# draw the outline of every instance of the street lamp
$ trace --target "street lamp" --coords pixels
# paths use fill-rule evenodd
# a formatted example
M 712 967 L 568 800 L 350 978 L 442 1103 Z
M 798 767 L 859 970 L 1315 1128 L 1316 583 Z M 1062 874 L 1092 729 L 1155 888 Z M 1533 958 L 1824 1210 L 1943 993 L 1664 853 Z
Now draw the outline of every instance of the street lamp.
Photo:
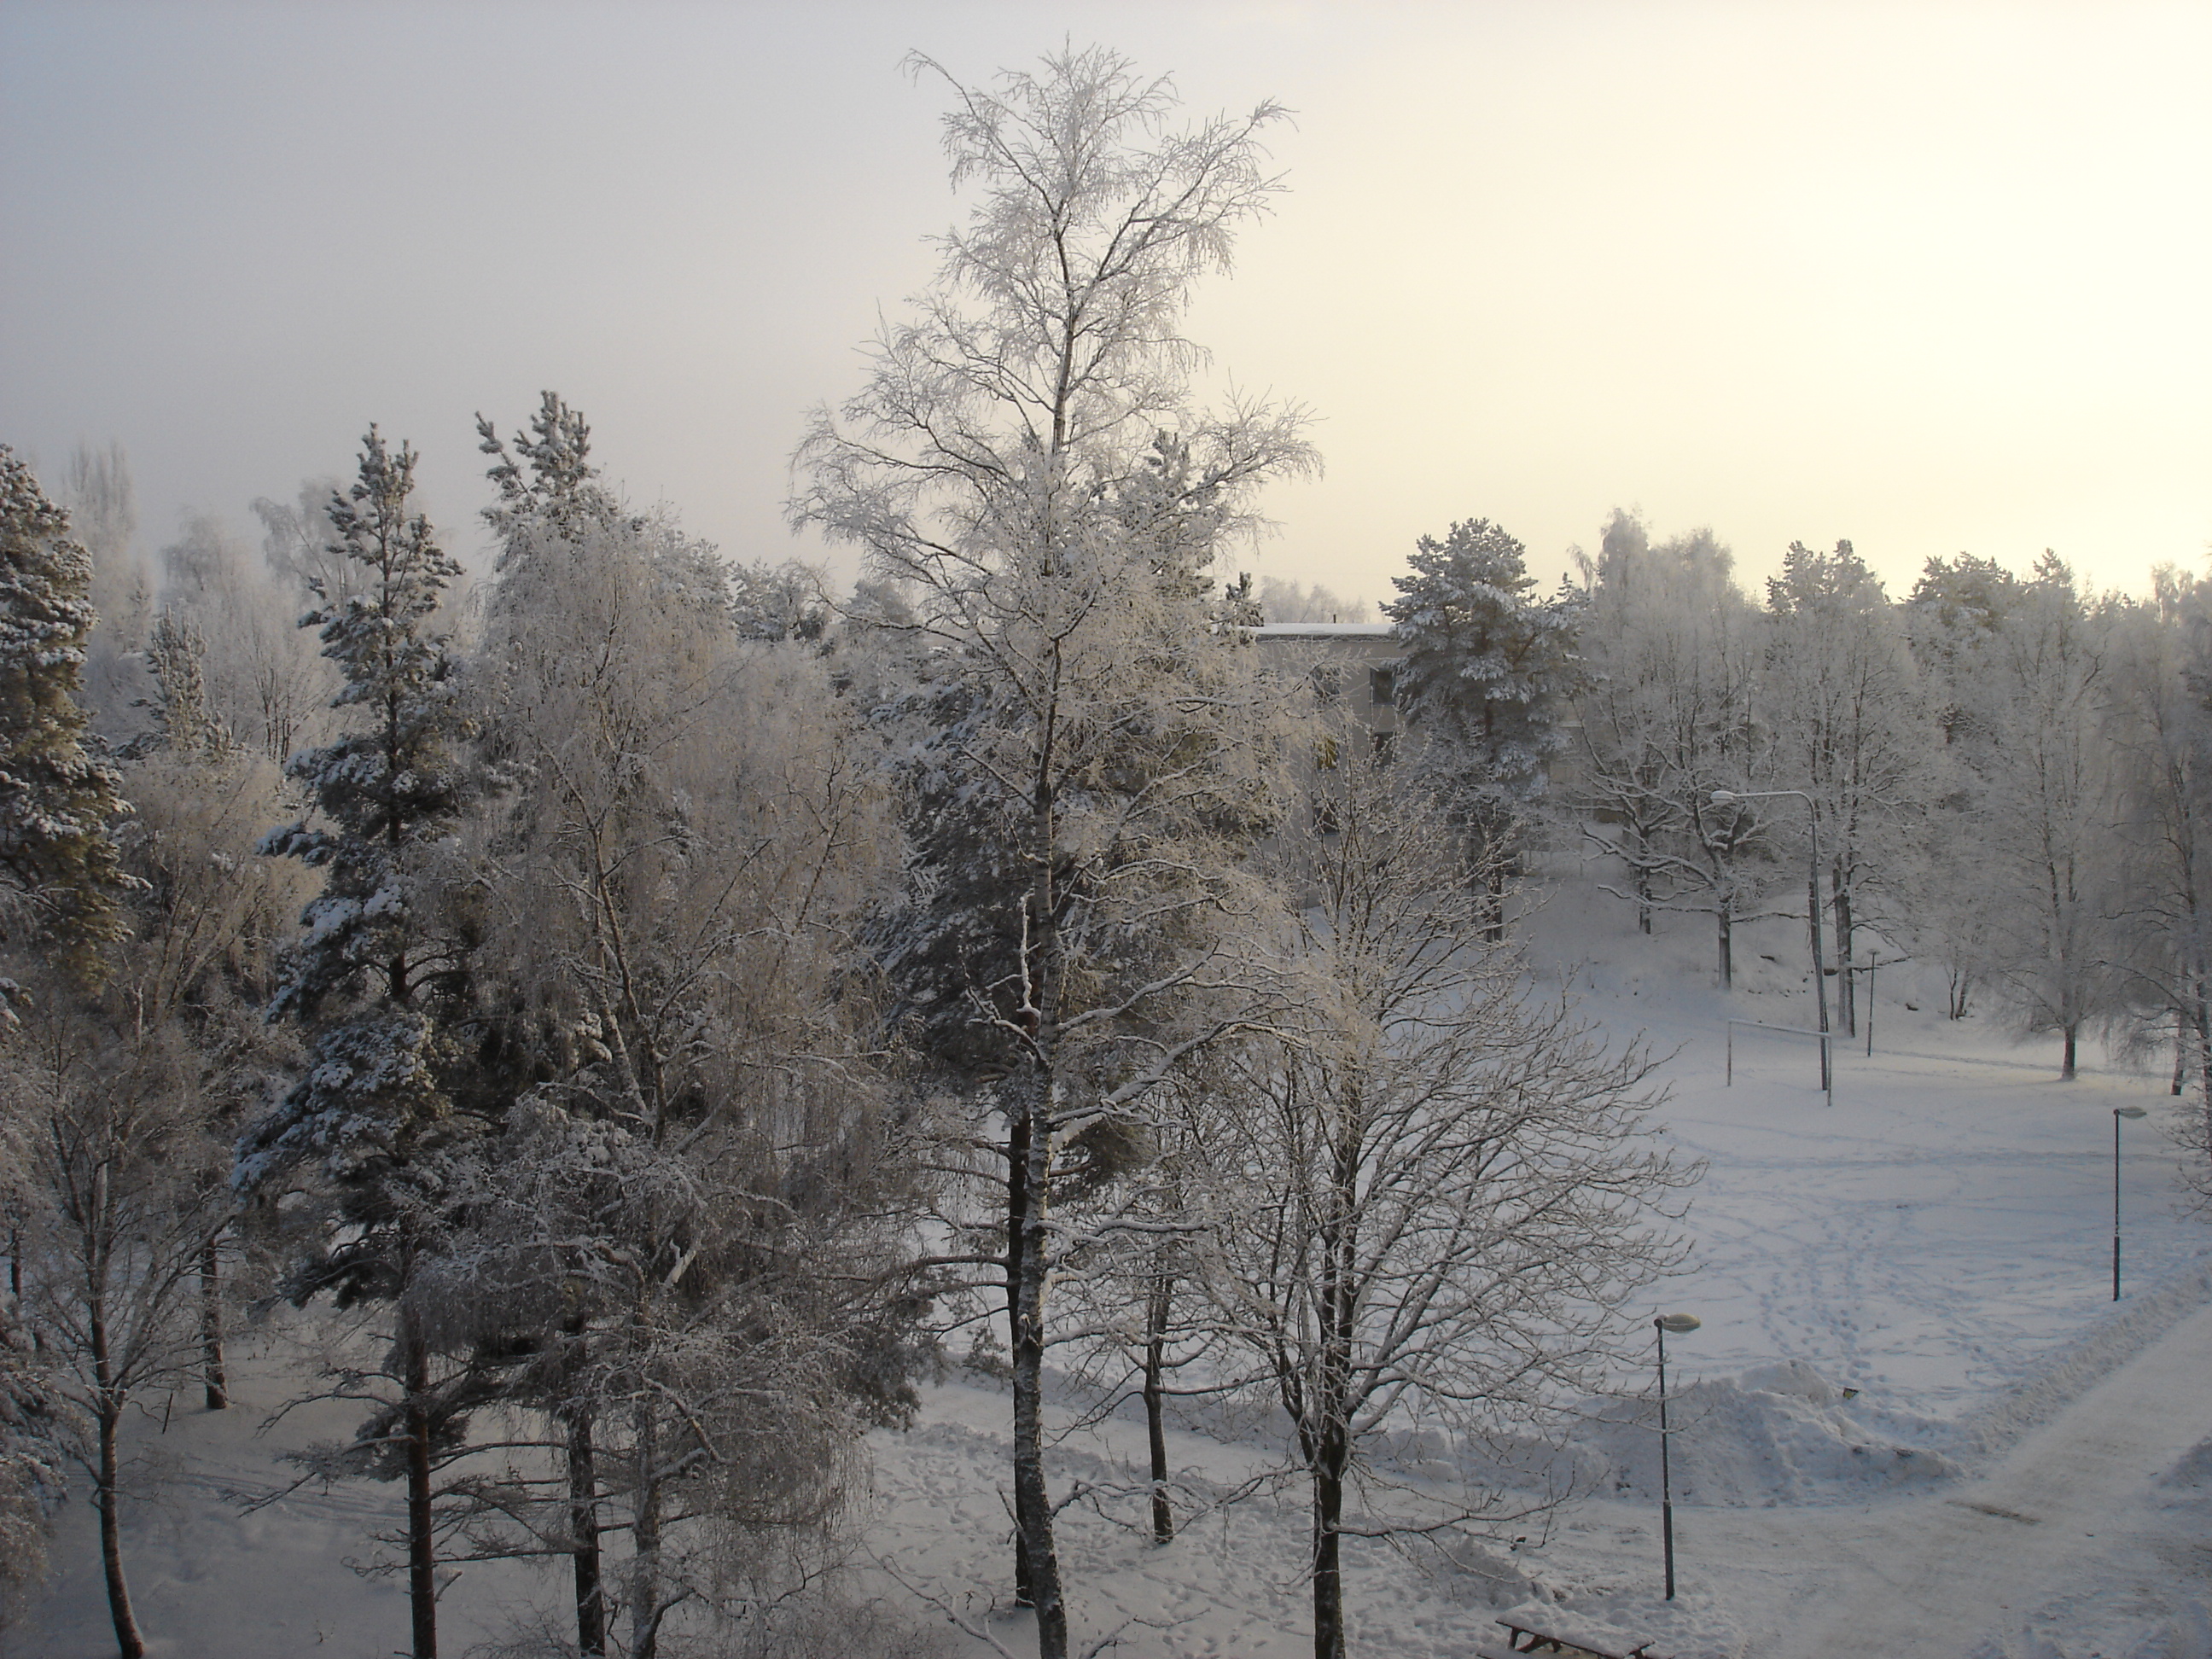
M 2146 1109 L 2138 1105 L 2125 1105 L 2112 1109 L 2114 1132 L 2114 1212 L 2112 1249 L 2112 1300 L 2118 1302 L 2121 1292 L 2121 1119 L 2139 1120 L 2147 1115 Z
M 1764 799 L 1793 797 L 1805 800 L 1808 809 L 1810 858 L 1808 866 L 1808 910 L 1819 1024 L 1821 1085 L 1831 1106 L 1833 1103 L 1827 1002 L 1826 995 L 1823 940 L 1820 918 L 1820 864 L 1818 843 L 1817 805 L 1811 794 L 1798 790 L 1781 790 L 1741 793 L 1714 789 L 1710 797 L 1714 804 L 1723 805 Z
M 1671 1498 L 1671 1483 L 1665 1358 L 1665 1338 L 1668 1334 L 1686 1334 L 1699 1328 L 1701 1322 L 1696 1316 L 1680 1313 L 1656 1316 L 1653 1322 L 1657 1335 L 1657 1365 L 1662 1489 L 1662 1534 L 1666 1600 L 1672 1601 L 1675 1595 L 1674 1549 Z

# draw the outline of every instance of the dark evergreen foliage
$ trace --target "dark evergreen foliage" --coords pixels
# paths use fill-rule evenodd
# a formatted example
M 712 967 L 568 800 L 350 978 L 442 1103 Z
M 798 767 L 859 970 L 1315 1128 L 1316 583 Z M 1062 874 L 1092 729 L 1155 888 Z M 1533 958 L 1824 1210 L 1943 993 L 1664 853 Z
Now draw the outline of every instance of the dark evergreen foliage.
M 1406 652 L 1396 684 L 1401 707 L 1432 744 L 1447 795 L 1486 834 L 1495 834 L 1547 792 L 1549 759 L 1565 745 L 1559 723 L 1576 665 L 1577 606 L 1566 593 L 1547 600 L 1534 598 L 1522 544 L 1490 520 L 1476 519 L 1455 523 L 1444 541 L 1424 535 L 1411 559 L 1413 574 L 1393 579 L 1401 596 L 1384 608 Z
M 47 939 L 90 969 L 92 947 L 124 934 L 117 899 L 127 885 L 107 826 L 127 811 L 118 771 L 98 757 L 79 698 L 86 643 L 96 618 L 89 599 L 93 574 L 89 554 L 70 537 L 69 516 L 46 496 L 27 465 L 0 445 L 0 876 L 22 902 L 30 936 Z

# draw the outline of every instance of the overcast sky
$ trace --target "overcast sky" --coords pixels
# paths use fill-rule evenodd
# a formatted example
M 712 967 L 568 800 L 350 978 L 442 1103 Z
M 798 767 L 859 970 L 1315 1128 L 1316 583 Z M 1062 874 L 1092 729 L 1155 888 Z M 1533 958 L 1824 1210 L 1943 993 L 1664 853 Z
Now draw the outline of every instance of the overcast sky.
M 1929 555 L 1972 550 L 2021 568 L 2049 545 L 2099 584 L 2141 589 L 2157 562 L 2202 568 L 2212 528 L 2212 6 L 2122 4 L 1310 3 L 501 4 L 7 3 L 0 8 L 0 437 L 57 474 L 74 443 L 120 441 L 131 457 L 149 550 L 193 507 L 248 526 L 253 496 L 289 496 L 305 475 L 345 473 L 369 421 L 422 449 L 429 508 L 465 550 L 483 495 L 473 413 L 515 427 L 550 386 L 587 413 L 607 471 L 742 560 L 807 551 L 782 528 L 787 457 L 806 408 L 858 386 L 857 343 L 930 276 L 927 237 L 957 215 L 937 137 L 944 88 L 898 72 L 909 48 L 974 81 L 1060 44 L 1102 41 L 1176 80 L 1194 114 L 1279 99 L 1298 114 L 1272 142 L 1291 187 L 1190 318 L 1223 380 L 1310 404 L 1328 472 L 1269 497 L 1282 529 L 1255 568 L 1380 599 L 1417 535 L 1480 514 L 1520 535 L 1547 581 L 1616 504 L 1640 508 L 1659 534 L 1710 523 L 1754 577 L 1790 542 L 1850 539 L 1899 591 Z

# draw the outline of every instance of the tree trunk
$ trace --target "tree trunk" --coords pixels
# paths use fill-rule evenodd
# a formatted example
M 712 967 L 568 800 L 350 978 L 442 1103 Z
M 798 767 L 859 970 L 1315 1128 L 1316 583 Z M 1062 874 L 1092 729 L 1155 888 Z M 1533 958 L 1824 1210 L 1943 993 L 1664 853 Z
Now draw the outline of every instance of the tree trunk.
M 1043 1467 L 1042 1423 L 1042 1364 L 1045 1345 L 1046 1276 L 1043 1204 L 1050 1135 L 1032 1122 L 1026 1147 L 1027 1195 L 1018 1281 L 1012 1361 L 1014 1414 L 1013 1473 L 1018 1517 L 1024 1538 L 1037 1629 L 1040 1659 L 1066 1659 L 1067 1635 L 1048 1488 Z M 1024 1109 L 1050 1111 L 1054 1102 L 1051 1091 L 1041 1089 Z
M 1507 874 L 1502 855 L 1492 854 L 1489 861 L 1486 881 L 1486 906 L 1483 934 L 1486 942 L 1494 944 L 1502 943 L 1506 936 L 1504 896 Z
M 1834 890 L 1832 907 L 1836 932 L 1836 946 L 1842 1032 L 1848 1036 L 1856 1036 L 1856 981 L 1851 968 L 1854 943 L 1854 919 L 1849 889 L 1838 885 Z
M 2212 1123 L 2212 999 L 2208 999 L 2206 984 L 2200 979 L 2194 982 L 2189 1010 L 2191 1022 L 2192 1058 L 2197 1074 L 2200 1093 L 2209 1123 Z M 2212 1140 L 2208 1140 L 2207 1150 L 2212 1150 Z
M 592 1416 L 588 1409 L 578 1408 L 569 1419 L 567 1455 L 570 1527 L 574 1550 L 574 1579 L 579 1655 L 595 1659 L 606 1654 L 606 1608 L 602 1587 L 602 1565 Z
M 1022 1261 L 1026 1232 L 1028 1158 L 1030 1119 L 1027 1112 L 1014 1113 L 1009 1123 L 1006 1249 L 1006 1287 L 1009 1357 L 1019 1341 Z M 1034 1577 L 1029 1547 L 1030 1521 L 1023 1489 L 1018 1484 L 1014 1495 L 1015 1528 L 1014 1597 L 1017 1607 L 1035 1606 Z
M 200 1329 L 203 1359 L 204 1405 L 209 1411 L 225 1410 L 229 1404 L 223 1348 L 224 1334 L 218 1241 L 211 1237 L 203 1247 L 200 1261 Z
M 1030 850 L 1036 865 L 1024 915 L 1021 1019 L 1029 1031 L 1037 1075 L 1022 1091 L 1010 1122 L 1010 1156 L 1018 1171 L 1018 1216 L 1009 1216 L 1019 1236 L 1013 1243 L 1011 1366 L 1014 1409 L 1012 1458 L 1017 1524 L 1022 1540 L 1017 1567 L 1025 1565 L 1036 1616 L 1040 1659 L 1066 1659 L 1067 1630 L 1043 1460 L 1042 1425 L 1042 1378 L 1048 1266 L 1046 1216 L 1055 1137 L 1054 1115 L 1062 1105 L 1055 1063 L 1060 965 L 1058 950 L 1058 896 L 1054 885 L 1055 798 L 1050 771 L 1054 726 L 1049 716 L 1042 723 L 1039 767 L 1030 797 Z
M 1350 1423 L 1354 1404 L 1352 1368 L 1358 1276 L 1358 1193 L 1364 1148 L 1356 1127 L 1364 1115 L 1358 1092 L 1345 1091 L 1345 1128 L 1334 1149 L 1319 1236 L 1322 1268 L 1318 1310 L 1321 1346 L 1312 1393 L 1312 1427 L 1303 1435 L 1313 1481 L 1313 1598 L 1315 1659 L 1345 1659 L 1340 1534 L 1344 1477 L 1350 1461 Z
M 1313 1555 L 1312 1594 L 1315 1659 L 1346 1659 L 1340 1547 L 1343 1489 L 1343 1461 L 1336 1435 L 1325 1432 L 1322 1453 L 1313 1472 Z
M 1732 942 L 1732 914 L 1724 902 L 1717 912 L 1717 963 L 1721 986 L 1723 990 L 1732 989 L 1733 981 Z
M 2078 1024 L 2070 1022 L 2063 1027 L 2063 1042 L 2061 1080 L 2075 1080 L 2076 1074 Z
M 136 1620 L 124 1568 L 119 1528 L 119 1461 L 118 1432 L 124 1402 L 107 1387 L 105 1320 L 95 1316 L 93 1327 L 96 1375 L 101 1381 L 97 1410 L 98 1468 L 94 1501 L 99 1516 L 100 1553 L 112 1620 L 120 1659 L 144 1659 L 145 1645 Z
M 1152 1530 L 1156 1544 L 1164 1545 L 1173 1540 L 1175 1522 L 1168 1495 L 1169 1471 L 1164 1422 L 1164 1391 L 1163 1378 L 1166 1327 L 1171 1304 L 1172 1280 L 1164 1263 L 1154 1276 L 1147 1294 L 1147 1340 L 1145 1355 L 1143 1396 L 1146 1412 L 1151 1467 Z
M 662 1593 L 660 1560 L 662 1543 L 661 1480 L 658 1468 L 657 1418 L 651 1400 L 641 1397 L 635 1413 L 636 1465 L 633 1520 L 634 1562 L 631 1659 L 657 1659 L 657 1638 L 665 1610 L 659 1606 Z
M 403 1308 L 400 1316 L 400 1339 L 404 1398 L 403 1415 L 407 1467 L 406 1515 L 414 1659 L 436 1659 L 436 1597 L 429 1396 L 430 1370 L 428 1349 L 412 1314 Z

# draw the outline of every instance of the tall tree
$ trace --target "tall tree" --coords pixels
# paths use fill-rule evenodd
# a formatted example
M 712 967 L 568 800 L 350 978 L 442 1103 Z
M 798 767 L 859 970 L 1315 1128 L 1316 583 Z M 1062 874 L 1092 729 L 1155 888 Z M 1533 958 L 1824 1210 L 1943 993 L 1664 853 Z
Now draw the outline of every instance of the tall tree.
M 1930 556 L 1907 601 L 1904 621 L 1942 741 L 1933 781 L 1912 937 L 1922 960 L 1942 964 L 1947 975 L 1946 1015 L 1960 1020 L 1970 1013 L 1976 992 L 1995 967 L 1991 908 L 1986 901 L 1980 817 L 1986 805 L 1976 762 L 1990 738 L 1983 723 L 1993 638 L 2019 603 L 2024 587 L 2017 577 L 1996 562 L 1962 552 L 1954 560 Z
M 1759 618 L 1730 579 L 1731 555 L 1703 530 L 1652 546 L 1641 524 L 1618 511 L 1607 526 L 1595 567 L 1581 634 L 1584 665 L 1574 691 L 1573 788 L 1586 836 L 1625 864 L 1639 931 L 1650 932 L 1654 915 L 1668 911 L 1708 912 L 1716 920 L 1717 969 L 1723 988 L 1732 984 L 1734 928 L 1765 913 L 1758 908 L 1772 874 L 1771 848 L 1753 814 L 1714 805 L 1713 792 L 1763 789 L 1771 779 L 1772 734 L 1756 712 L 1766 637 Z
M 189 515 L 176 538 L 161 550 L 162 574 L 160 612 L 201 637 L 207 708 L 231 742 L 281 763 L 295 748 L 307 746 L 311 707 L 327 701 L 332 689 L 331 665 L 317 657 L 314 641 L 295 625 L 307 592 L 292 572 L 270 561 L 267 540 L 260 556 L 235 538 L 226 526 L 210 514 Z
M 1933 767 L 1938 737 L 1899 617 L 1873 573 L 1846 540 L 1826 554 L 1791 543 L 1781 573 L 1768 581 L 1769 644 L 1762 711 L 1775 732 L 1775 787 L 1804 791 L 1813 799 L 1822 867 L 1823 901 L 1832 918 L 1843 1030 L 1856 1030 L 1855 979 L 1849 969 L 1859 927 L 1903 908 L 1896 901 L 1912 862 L 1915 835 L 1935 790 Z M 1777 831 L 1796 822 L 1795 813 L 1777 813 Z
M 290 1289 L 302 1300 L 327 1289 L 344 1305 L 363 1297 L 396 1298 L 415 1659 L 434 1659 L 436 1647 L 430 1342 L 408 1292 L 434 1249 L 444 1164 L 454 1147 L 486 1127 L 455 1094 L 465 1066 L 449 1022 L 465 1001 L 468 921 L 450 905 L 453 830 L 472 793 L 453 655 L 437 624 L 443 593 L 460 571 L 411 503 L 416 454 L 403 445 L 395 453 L 373 427 L 364 441 L 356 483 L 327 506 L 334 546 L 359 571 L 359 588 L 344 595 L 319 588 L 325 604 L 305 617 L 344 680 L 335 703 L 356 720 L 334 742 L 294 756 L 286 769 L 307 791 L 324 823 L 300 820 L 264 838 L 264 853 L 299 858 L 324 872 L 324 890 L 302 912 L 307 936 L 290 954 L 271 1011 L 310 1023 L 314 1048 L 308 1069 L 275 1109 L 240 1137 L 235 1182 L 246 1193 L 271 1194 L 283 1176 L 313 1167 L 332 1199 L 325 1246 L 295 1270 Z
M 1397 690 L 1410 723 L 1424 738 L 1421 763 L 1468 833 L 1471 863 L 1493 880 L 1492 932 L 1503 924 L 1497 908 L 1510 865 L 1515 831 L 1548 790 L 1550 760 L 1566 745 L 1561 725 L 1575 665 L 1578 606 L 1565 592 L 1548 601 L 1534 598 L 1522 544 L 1486 518 L 1455 522 L 1444 540 L 1422 536 L 1411 559 L 1412 574 L 1393 579 L 1401 596 L 1384 608 L 1405 650 Z
M 135 544 L 138 514 L 127 453 L 112 441 L 102 449 L 81 442 L 74 447 L 62 476 L 60 498 L 70 516 L 73 534 L 93 560 L 90 597 L 99 619 L 85 644 L 83 699 L 96 731 L 113 743 L 125 740 L 134 730 L 133 706 L 143 692 L 144 669 L 137 654 L 144 647 L 154 607 L 155 585 L 145 559 Z
M 2172 1040 L 2172 1092 L 2192 1092 L 2196 1127 L 2188 1139 L 2200 1153 L 2212 1149 L 2212 709 L 2207 706 L 2207 623 L 2212 623 L 2212 598 L 2205 583 L 2165 568 L 2154 573 L 2150 600 L 2120 603 L 2112 623 L 2110 680 L 2102 702 L 2102 732 L 2109 744 L 2116 788 L 2113 805 L 2119 852 L 2112 918 L 2112 960 L 2120 980 L 2114 991 L 2141 1048 Z
M 50 945 L 89 970 L 96 947 L 124 932 L 117 899 L 125 884 L 108 826 L 127 811 L 118 773 L 94 753 L 80 694 L 87 640 L 97 619 L 89 599 L 94 572 L 88 554 L 70 538 L 69 517 L 46 497 L 27 466 L 0 445 L 0 928 Z
M 1991 970 L 1997 994 L 2022 1029 L 2060 1036 L 2062 1078 L 2075 1075 L 2081 1032 L 2109 1009 L 2112 993 L 2106 922 L 2117 869 L 2111 772 L 2116 757 L 2104 739 L 2099 716 L 2112 688 L 2112 607 L 2085 600 L 2069 567 L 2046 552 L 2011 611 L 1987 639 L 1966 683 L 1974 696 L 1967 720 L 1976 736 L 1963 756 L 1972 772 L 1982 854 L 1975 885 L 1987 924 Z
M 1043 1457 L 1042 1371 L 1052 1277 L 1066 1242 L 1052 1212 L 1054 1183 L 1146 1103 L 1209 1026 L 1186 1029 L 1176 1011 L 1224 969 L 1217 920 L 1241 876 L 1228 842 L 1250 830 L 1256 751 L 1238 747 L 1239 703 L 1261 725 L 1261 710 L 1236 689 L 1232 652 L 1188 571 L 1247 518 L 1249 493 L 1263 480 L 1310 465 L 1297 411 L 1243 406 L 1210 416 L 1192 406 L 1183 374 L 1199 354 L 1179 328 L 1194 278 L 1226 264 L 1234 235 L 1279 186 L 1264 169 L 1259 135 L 1284 113 L 1276 105 L 1174 130 L 1170 86 L 1097 48 L 1061 52 L 986 90 L 954 82 L 945 133 L 955 181 L 979 187 L 966 228 L 946 234 L 939 283 L 874 342 L 867 384 L 837 415 L 821 410 L 799 449 L 793 520 L 866 550 L 872 575 L 908 586 L 924 691 L 948 720 L 922 744 L 921 796 L 946 808 L 919 825 L 927 889 L 886 933 L 887 961 L 940 1060 L 963 1066 L 974 1103 L 969 1135 L 996 1163 L 1001 1243 L 977 1244 L 969 1261 L 1001 1274 L 1012 1337 L 1018 1590 L 1036 1606 L 1041 1654 L 1060 1659 L 1069 1640 Z M 1145 527 L 1201 520 L 1205 534 L 1162 541 Z
M 134 938 L 112 952 L 98 989 L 83 993 L 49 978 L 6 1066 L 17 1108 L 35 1128 L 26 1189 L 28 1231 L 36 1243 L 24 1297 L 46 1351 L 60 1361 L 61 1389 L 93 1429 L 85 1455 L 117 1646 L 127 1659 L 145 1651 L 125 1571 L 121 1520 L 127 1489 L 119 1435 L 133 1399 L 198 1371 L 210 1409 L 226 1405 L 221 1356 L 220 1245 L 234 1210 L 226 1174 L 228 1138 L 278 1068 L 280 1048 L 256 1009 L 294 874 L 243 856 L 274 795 L 274 769 L 244 756 L 162 749 L 133 765 L 131 781 L 142 809 L 123 836 Z
M 905 1409 L 899 1333 L 880 1291 L 902 1159 L 885 1124 L 846 942 L 854 913 L 896 866 L 887 793 L 815 652 L 739 635 L 727 566 L 663 516 L 629 514 L 594 474 L 583 419 L 551 394 L 511 449 L 486 428 L 501 546 L 478 676 L 489 747 L 514 787 L 486 827 L 486 984 L 518 1074 L 506 1132 L 477 1161 L 477 1210 L 450 1302 L 484 1350 L 522 1358 L 507 1397 L 550 1419 L 559 1491 L 471 1483 L 484 1522 L 474 1528 L 480 1550 L 561 1551 L 572 1559 L 579 1651 L 607 1652 L 612 1607 L 627 1604 L 631 1659 L 650 1659 L 671 1613 L 712 1592 L 697 1534 L 734 1522 L 799 1547 L 832 1515 L 860 1425 Z M 630 1560 L 609 1565 L 607 1539 L 627 1531 Z

